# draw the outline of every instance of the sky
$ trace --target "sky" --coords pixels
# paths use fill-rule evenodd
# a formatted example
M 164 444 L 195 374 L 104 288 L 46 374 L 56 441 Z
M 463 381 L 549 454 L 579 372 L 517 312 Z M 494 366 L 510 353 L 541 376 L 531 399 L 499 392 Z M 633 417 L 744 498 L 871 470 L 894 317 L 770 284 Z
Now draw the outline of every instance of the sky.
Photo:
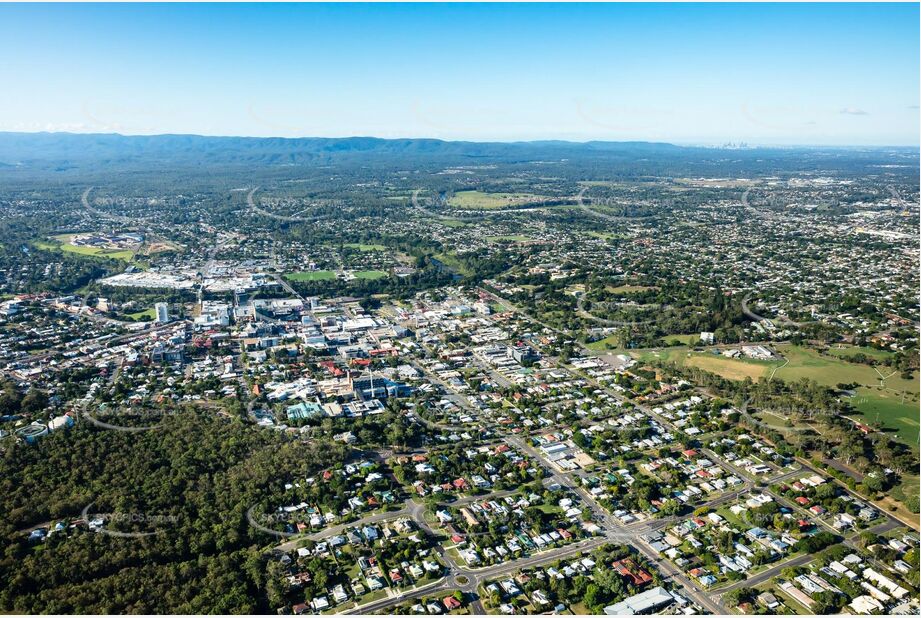
M 432 137 L 453 140 L 500 141 L 551 139 L 663 141 L 682 144 L 847 145 L 919 145 L 919 4 L 820 4 L 172 4 L 0 5 L 0 131 L 116 132 L 126 134 L 190 133 L 203 135 Z

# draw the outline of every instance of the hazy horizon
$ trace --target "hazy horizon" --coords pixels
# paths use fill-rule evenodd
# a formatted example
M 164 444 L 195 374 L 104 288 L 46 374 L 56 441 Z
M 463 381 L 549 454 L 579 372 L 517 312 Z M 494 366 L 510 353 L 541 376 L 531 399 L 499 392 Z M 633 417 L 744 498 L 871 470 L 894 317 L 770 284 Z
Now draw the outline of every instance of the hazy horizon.
M 596 143 L 641 143 L 658 144 L 692 148 L 722 148 L 729 146 L 751 148 L 798 149 L 885 149 L 889 148 L 904 149 L 921 148 L 920 144 L 837 144 L 805 143 L 799 144 L 742 142 L 715 142 L 709 143 L 672 140 L 657 140 L 635 139 L 628 140 L 608 139 L 556 139 L 552 138 L 518 139 L 456 139 L 417 135 L 386 137 L 375 135 L 331 135 L 327 136 L 311 135 L 284 136 L 280 135 L 248 135 L 185 133 L 140 133 L 57 131 L 36 130 L 32 131 L 14 131 L 0 130 L 0 134 L 97 136 L 117 136 L 126 138 L 141 137 L 190 137 L 224 139 L 310 140 L 315 139 L 338 140 L 361 139 L 374 139 L 390 141 L 413 141 L 430 140 L 448 143 L 515 144 L 564 143 L 573 145 Z

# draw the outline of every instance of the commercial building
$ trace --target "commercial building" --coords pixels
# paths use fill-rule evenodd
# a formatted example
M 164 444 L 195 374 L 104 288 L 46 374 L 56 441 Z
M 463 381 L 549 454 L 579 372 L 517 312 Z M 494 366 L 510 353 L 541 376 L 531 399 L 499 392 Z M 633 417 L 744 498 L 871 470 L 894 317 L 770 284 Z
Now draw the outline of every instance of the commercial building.
M 169 319 L 168 304 L 163 302 L 155 303 L 156 322 L 161 323 L 168 323 Z
M 675 601 L 674 597 L 661 585 L 628 598 L 620 602 L 610 606 L 606 606 L 603 610 L 605 615 L 630 615 L 647 614 L 656 611 L 669 605 Z

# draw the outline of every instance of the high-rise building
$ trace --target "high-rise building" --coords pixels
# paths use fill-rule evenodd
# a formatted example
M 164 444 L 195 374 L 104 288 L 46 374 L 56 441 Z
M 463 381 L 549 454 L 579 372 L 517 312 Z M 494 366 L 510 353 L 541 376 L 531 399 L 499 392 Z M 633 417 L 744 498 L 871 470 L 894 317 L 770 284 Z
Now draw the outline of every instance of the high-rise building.
M 157 323 L 165 323 L 169 322 L 168 304 L 161 302 L 155 304 L 156 318 Z

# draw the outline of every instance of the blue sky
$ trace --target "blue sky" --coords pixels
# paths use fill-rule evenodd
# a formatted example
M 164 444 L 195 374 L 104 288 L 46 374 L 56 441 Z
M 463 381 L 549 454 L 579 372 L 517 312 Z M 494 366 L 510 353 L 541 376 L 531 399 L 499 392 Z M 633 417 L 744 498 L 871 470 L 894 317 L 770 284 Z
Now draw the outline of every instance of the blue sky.
M 363 135 L 483 140 L 571 139 L 644 140 L 713 144 L 741 140 L 756 144 L 911 145 L 919 144 L 919 4 L 571 4 L 119 5 L 0 5 L 0 85 L 0 130 L 279 136 L 330 136 Z

